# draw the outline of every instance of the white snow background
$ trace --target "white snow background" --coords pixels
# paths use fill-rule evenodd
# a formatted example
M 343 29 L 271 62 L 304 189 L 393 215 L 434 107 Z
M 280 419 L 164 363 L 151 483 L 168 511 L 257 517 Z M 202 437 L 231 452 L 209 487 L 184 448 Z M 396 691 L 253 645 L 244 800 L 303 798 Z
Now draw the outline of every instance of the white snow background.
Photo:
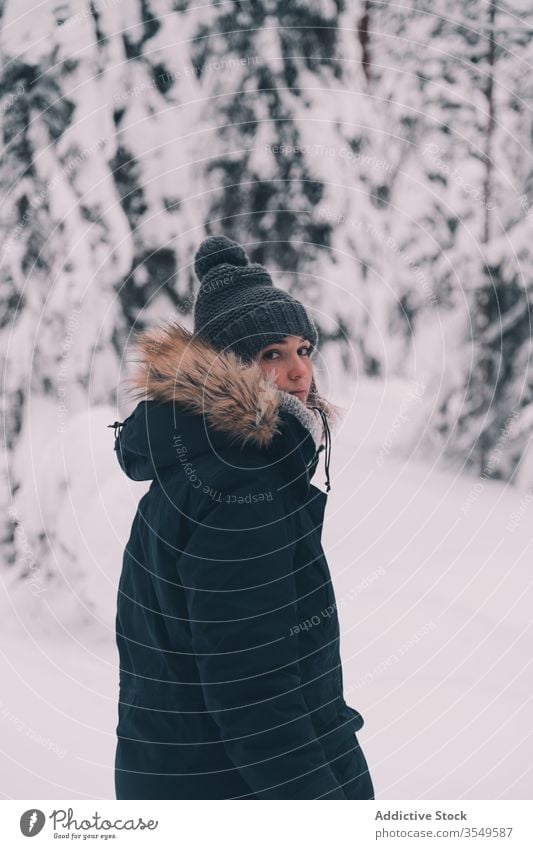
M 361 378 L 333 443 L 330 492 L 322 539 L 332 574 L 341 625 L 341 647 L 346 701 L 362 712 L 366 722 L 358 736 L 370 766 L 377 799 L 519 799 L 531 798 L 533 751 L 531 732 L 531 537 L 533 499 L 521 488 L 444 469 L 439 464 L 408 455 L 409 434 L 425 411 L 411 383 L 394 380 L 376 382 Z M 114 798 L 113 776 L 118 689 L 118 657 L 114 641 L 115 598 L 123 551 L 137 503 L 148 485 L 132 483 L 121 472 L 112 449 L 114 432 L 104 426 L 116 418 L 113 408 L 99 407 L 70 421 L 67 431 L 59 437 L 53 414 L 47 443 L 43 409 L 31 417 L 39 423 L 41 454 L 29 458 L 36 480 L 45 480 L 48 462 L 76 471 L 72 487 L 48 496 L 41 490 L 35 509 L 62 510 L 62 547 L 81 552 L 82 574 L 39 592 L 39 581 L 12 584 L 4 569 L 0 651 L 3 686 L 0 701 L 2 798 Z M 323 487 L 323 454 L 313 482 Z M 75 445 L 86 444 L 84 467 Z

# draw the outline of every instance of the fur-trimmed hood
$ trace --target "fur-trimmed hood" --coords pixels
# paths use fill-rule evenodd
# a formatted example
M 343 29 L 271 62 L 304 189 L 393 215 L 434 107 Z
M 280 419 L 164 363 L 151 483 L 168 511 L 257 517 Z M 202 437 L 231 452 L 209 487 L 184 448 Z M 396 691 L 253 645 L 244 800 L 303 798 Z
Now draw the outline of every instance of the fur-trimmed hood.
M 306 405 L 293 395 L 278 389 L 273 379 L 264 375 L 257 362 L 245 363 L 231 351 L 219 352 L 175 321 L 136 334 L 132 346 L 131 373 L 125 380 L 128 395 L 138 401 L 137 415 L 161 406 L 172 413 L 175 425 L 176 411 L 203 418 L 205 428 L 228 440 L 229 445 L 244 449 L 249 446 L 261 451 L 268 450 L 282 431 L 287 415 L 294 417 L 311 435 L 315 455 L 322 449 L 322 439 L 329 443 L 331 426 L 335 425 L 342 410 L 319 396 L 314 379 Z M 115 422 L 112 427 L 122 429 L 133 419 L 135 411 L 123 422 Z M 157 466 L 152 438 L 150 446 L 150 466 Z M 125 472 L 136 479 L 144 479 L 131 474 L 121 461 Z M 326 464 L 329 459 L 326 443 Z

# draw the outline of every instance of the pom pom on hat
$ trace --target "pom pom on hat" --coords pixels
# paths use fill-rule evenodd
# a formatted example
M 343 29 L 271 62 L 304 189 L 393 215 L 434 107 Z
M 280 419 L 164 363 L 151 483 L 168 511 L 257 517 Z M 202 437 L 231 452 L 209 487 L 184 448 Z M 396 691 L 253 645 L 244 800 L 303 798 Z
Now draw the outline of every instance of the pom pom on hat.
M 227 264 L 240 267 L 246 267 L 249 263 L 249 259 L 243 248 L 236 242 L 225 236 L 213 236 L 205 239 L 199 247 L 195 255 L 194 268 L 197 277 L 200 283 L 210 270 L 222 264 Z

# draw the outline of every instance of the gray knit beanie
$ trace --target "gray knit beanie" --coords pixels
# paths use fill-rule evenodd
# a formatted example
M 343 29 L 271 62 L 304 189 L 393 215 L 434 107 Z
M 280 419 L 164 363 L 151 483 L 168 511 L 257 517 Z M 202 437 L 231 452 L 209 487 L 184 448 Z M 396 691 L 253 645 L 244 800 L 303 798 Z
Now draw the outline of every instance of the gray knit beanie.
M 245 361 L 251 361 L 264 346 L 279 341 L 288 335 L 302 336 L 311 343 L 311 354 L 318 344 L 318 333 L 315 325 L 300 302 L 281 289 L 274 287 L 273 281 L 265 267 L 257 263 L 251 263 L 244 249 L 236 242 L 223 235 L 205 238 L 196 252 L 194 266 L 196 275 L 201 285 L 194 304 L 194 333 L 203 338 L 218 350 L 230 349 Z

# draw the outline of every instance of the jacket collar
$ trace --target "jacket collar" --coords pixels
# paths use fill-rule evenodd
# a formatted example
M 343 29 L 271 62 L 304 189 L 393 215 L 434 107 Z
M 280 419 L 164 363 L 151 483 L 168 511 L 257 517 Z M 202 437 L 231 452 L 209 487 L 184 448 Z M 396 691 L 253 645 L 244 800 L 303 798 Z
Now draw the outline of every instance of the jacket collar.
M 300 471 L 307 487 L 316 467 L 324 437 L 326 444 L 326 472 L 329 473 L 330 421 L 334 422 L 341 411 L 314 391 L 305 405 L 296 397 L 278 389 L 272 378 L 265 376 L 256 362 L 244 363 L 232 351 L 220 352 L 176 322 L 171 322 L 136 334 L 133 345 L 134 355 L 131 374 L 126 380 L 129 393 L 139 402 L 135 411 L 123 422 L 116 422 L 109 426 L 115 428 L 115 450 L 119 451 L 119 461 L 126 474 L 138 480 L 153 477 L 157 467 L 177 462 L 165 450 L 163 457 L 158 453 L 155 433 L 163 434 L 173 420 L 175 430 L 177 417 L 195 433 L 197 451 L 227 444 L 242 451 L 250 447 L 272 460 L 283 459 L 285 469 L 287 456 L 292 456 L 290 474 Z M 200 431 L 204 432 L 206 439 L 202 441 Z M 129 429 L 121 434 L 127 424 Z

